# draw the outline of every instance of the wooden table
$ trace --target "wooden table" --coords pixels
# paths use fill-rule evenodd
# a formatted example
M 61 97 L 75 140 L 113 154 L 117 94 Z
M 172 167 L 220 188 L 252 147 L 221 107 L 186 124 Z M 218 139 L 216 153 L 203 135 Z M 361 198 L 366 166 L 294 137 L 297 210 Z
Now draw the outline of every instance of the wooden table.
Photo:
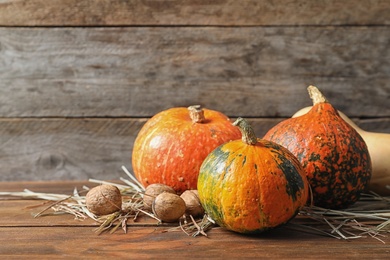
M 390 240 L 389 235 L 383 239 L 384 243 L 370 237 L 351 240 L 342 240 L 296 230 L 287 225 L 263 234 L 254 236 L 242 235 L 227 231 L 216 226 L 207 232 L 207 236 L 189 237 L 183 231 L 164 232 L 172 226 L 141 222 L 129 225 L 127 234 L 118 229 L 114 234 L 104 233 L 99 235 L 93 231 L 99 225 L 90 219 L 80 221 L 69 215 L 50 216 L 33 218 L 32 214 L 39 212 L 39 208 L 32 208 L 43 201 L 21 199 L 16 197 L 0 197 L 0 259 L 19 259 L 23 257 L 36 258 L 105 258 L 109 257 L 139 259 L 149 258 L 153 259 L 170 258 L 176 259 L 193 258 L 199 259 L 212 258 L 235 259 L 241 258 L 282 259 L 300 258 L 333 259 L 338 258 L 349 259 L 353 258 L 366 259 L 388 259 L 390 255 Z M 72 194 L 74 187 L 80 189 L 85 182 L 2 182 L 0 186 L 0 191 L 21 191 L 26 188 L 38 192 Z

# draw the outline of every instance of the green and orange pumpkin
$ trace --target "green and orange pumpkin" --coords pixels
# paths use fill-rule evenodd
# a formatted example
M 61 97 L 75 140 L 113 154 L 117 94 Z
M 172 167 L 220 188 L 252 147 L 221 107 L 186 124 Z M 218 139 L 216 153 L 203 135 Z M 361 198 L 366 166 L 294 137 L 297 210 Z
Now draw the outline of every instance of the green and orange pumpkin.
M 158 113 L 147 121 L 138 134 L 134 143 L 132 155 L 132 165 L 134 174 L 139 181 L 146 187 L 150 184 L 158 183 L 167 185 L 171 187 L 179 194 L 187 190 L 196 189 L 199 169 L 206 156 L 214 149 L 221 144 L 231 140 L 239 139 L 241 134 L 237 127 L 233 126 L 229 118 L 220 112 L 195 106 L 186 107 L 176 107 L 165 110 Z
M 308 195 L 308 185 L 305 172 L 298 160 L 285 148 L 273 142 L 257 139 L 251 127 L 246 120 L 240 118 L 234 123 L 242 130 L 242 140 L 237 140 L 225 143 L 215 149 L 207 156 L 200 169 L 198 180 L 198 192 L 201 203 L 207 214 L 220 226 L 239 233 L 259 233 L 281 225 L 293 218 L 306 203 Z
M 298 159 L 305 168 L 313 194 L 313 204 L 320 207 L 335 209 L 347 208 L 358 200 L 363 192 L 367 190 L 371 176 L 372 169 L 370 156 L 366 143 L 357 131 L 345 121 L 341 117 L 336 109 L 331 105 L 317 88 L 309 85 L 308 90 L 313 102 L 313 106 L 306 114 L 293 118 L 282 121 L 267 132 L 263 138 L 277 143 L 289 149 Z

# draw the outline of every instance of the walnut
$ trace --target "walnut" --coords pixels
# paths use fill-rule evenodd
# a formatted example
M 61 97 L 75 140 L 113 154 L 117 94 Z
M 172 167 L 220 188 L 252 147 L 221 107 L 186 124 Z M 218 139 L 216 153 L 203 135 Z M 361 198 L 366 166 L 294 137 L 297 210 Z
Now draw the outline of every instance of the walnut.
M 151 184 L 147 186 L 144 193 L 143 200 L 144 209 L 148 211 L 152 211 L 152 206 L 153 202 L 158 195 L 164 192 L 168 192 L 171 193 L 176 194 L 175 190 L 169 186 L 163 184 L 155 183 L 156 184 Z
M 107 215 L 121 210 L 122 204 L 122 197 L 119 189 L 115 186 L 107 184 L 103 184 L 90 189 L 86 195 L 86 205 L 89 211 L 99 216 L 103 215 Z
M 200 201 L 197 190 L 186 190 L 181 194 L 181 198 L 185 201 L 186 207 L 186 212 L 185 212 L 187 215 L 191 215 L 195 217 L 198 216 L 203 215 L 205 211 L 200 202 Z
M 153 212 L 157 218 L 164 222 L 174 222 L 184 215 L 186 209 L 186 205 L 183 199 L 179 195 L 167 192 L 163 192 L 156 197 L 153 203 L 152 208 Z

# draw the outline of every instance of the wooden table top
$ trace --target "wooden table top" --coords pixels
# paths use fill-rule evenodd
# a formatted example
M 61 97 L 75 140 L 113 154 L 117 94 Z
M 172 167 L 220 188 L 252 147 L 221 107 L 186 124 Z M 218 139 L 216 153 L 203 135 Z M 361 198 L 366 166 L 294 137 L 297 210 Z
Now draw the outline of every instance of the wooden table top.
M 39 205 L 42 201 L 22 199 L 15 197 L 0 196 L 0 257 L 4 259 L 18 259 L 23 257 L 36 258 L 100 258 L 115 257 L 137 259 L 171 259 L 195 258 L 199 259 L 212 258 L 236 259 L 241 258 L 286 259 L 296 258 L 303 259 L 312 259 L 338 258 L 349 259 L 353 258 L 366 259 L 388 259 L 390 255 L 390 233 L 381 238 L 382 242 L 369 236 L 350 240 L 338 239 L 302 231 L 294 228 L 289 224 L 260 235 L 243 235 L 231 232 L 217 226 L 207 232 L 208 237 L 202 236 L 190 237 L 180 230 L 165 233 L 173 225 L 160 225 L 150 222 L 129 224 L 127 234 L 120 229 L 112 234 L 104 233 L 99 235 L 93 230 L 99 225 L 91 219 L 77 220 L 71 215 L 60 215 L 35 218 L 31 215 L 40 210 L 34 206 Z M 0 191 L 20 191 L 27 189 L 38 192 L 72 194 L 74 187 L 80 188 L 87 182 L 4 182 L 0 183 Z

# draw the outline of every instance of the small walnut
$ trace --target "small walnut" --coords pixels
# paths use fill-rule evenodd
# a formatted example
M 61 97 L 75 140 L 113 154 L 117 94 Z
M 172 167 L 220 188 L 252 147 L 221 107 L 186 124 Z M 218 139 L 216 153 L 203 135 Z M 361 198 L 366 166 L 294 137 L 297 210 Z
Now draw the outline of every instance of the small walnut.
M 154 183 L 156 184 L 150 184 L 150 185 L 146 187 L 143 198 L 143 201 L 144 209 L 148 211 L 152 211 L 152 205 L 155 198 L 160 194 L 164 192 L 166 192 L 176 194 L 175 190 L 171 187 L 164 184 Z
M 152 208 L 153 212 L 161 221 L 166 222 L 173 222 L 177 221 L 180 217 L 184 215 L 186 208 L 185 202 L 179 195 L 167 192 L 163 192 L 156 197 L 153 203 Z
M 89 211 L 99 216 L 104 215 L 110 214 L 115 212 L 121 210 L 122 202 L 122 197 L 119 189 L 115 186 L 107 184 L 103 184 L 90 189 L 86 195 L 86 205 Z
M 197 190 L 186 190 L 181 194 L 181 198 L 185 201 L 186 207 L 186 212 L 184 212 L 188 215 L 197 216 L 203 215 L 205 211 L 200 202 L 200 201 Z

